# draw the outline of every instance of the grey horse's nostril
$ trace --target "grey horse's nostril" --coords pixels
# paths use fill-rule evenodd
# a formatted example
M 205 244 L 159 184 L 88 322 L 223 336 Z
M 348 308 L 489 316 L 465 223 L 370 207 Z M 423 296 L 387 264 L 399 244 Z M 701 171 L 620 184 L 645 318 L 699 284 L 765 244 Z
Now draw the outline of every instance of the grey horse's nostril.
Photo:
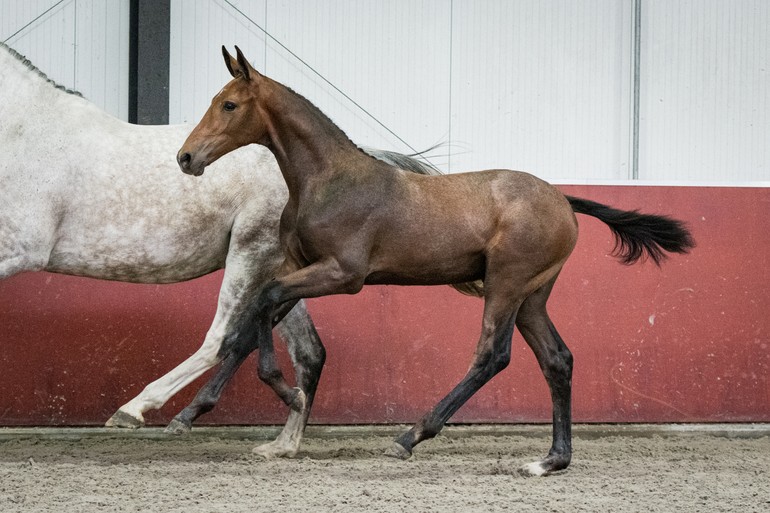
M 192 159 L 191 154 L 187 152 L 178 155 L 177 160 L 180 166 L 185 168 L 189 167 L 190 164 Z

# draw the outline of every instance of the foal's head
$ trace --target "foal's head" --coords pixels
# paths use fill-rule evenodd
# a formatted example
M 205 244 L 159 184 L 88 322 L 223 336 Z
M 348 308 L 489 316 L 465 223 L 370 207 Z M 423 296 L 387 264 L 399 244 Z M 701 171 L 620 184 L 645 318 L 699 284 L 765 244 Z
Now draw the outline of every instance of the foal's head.
M 265 83 L 266 79 L 251 66 L 243 55 L 240 49 L 236 46 L 237 58 L 232 58 L 223 45 L 222 50 L 226 66 L 234 78 L 213 98 L 210 106 L 198 124 L 188 137 L 177 155 L 177 160 L 183 172 L 197 176 L 201 175 L 206 167 L 222 156 L 240 147 L 253 143 L 262 143 L 267 131 L 263 118 L 259 115 L 258 98 L 261 83 Z

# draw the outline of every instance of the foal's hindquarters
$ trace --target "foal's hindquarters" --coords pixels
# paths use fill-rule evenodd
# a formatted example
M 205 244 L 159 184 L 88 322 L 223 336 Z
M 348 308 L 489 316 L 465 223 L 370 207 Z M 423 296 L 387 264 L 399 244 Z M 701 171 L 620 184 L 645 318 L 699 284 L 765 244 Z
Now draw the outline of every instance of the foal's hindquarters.
M 480 250 L 483 257 L 484 309 L 481 334 L 470 369 L 461 382 L 411 429 L 397 439 L 387 454 L 402 458 L 409 457 L 414 446 L 422 440 L 434 437 L 454 413 L 478 390 L 509 363 L 514 325 L 518 326 L 524 338 L 535 354 L 550 389 L 553 403 L 553 444 L 547 457 L 521 469 L 526 474 L 541 475 L 566 468 L 571 460 L 571 388 L 572 356 L 548 317 L 546 303 L 558 274 L 574 247 L 577 239 L 577 222 L 570 205 L 561 193 L 552 186 L 529 175 L 508 171 L 492 171 L 468 175 L 468 181 L 481 180 L 481 187 L 476 188 L 471 201 L 487 203 L 482 210 L 489 219 L 487 223 L 489 231 Z M 479 223 L 470 223 L 478 229 Z

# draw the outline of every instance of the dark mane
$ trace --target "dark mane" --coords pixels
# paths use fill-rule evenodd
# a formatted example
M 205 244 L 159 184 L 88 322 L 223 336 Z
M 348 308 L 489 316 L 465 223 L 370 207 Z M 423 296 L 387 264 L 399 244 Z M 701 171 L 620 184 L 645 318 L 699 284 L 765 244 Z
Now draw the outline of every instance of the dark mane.
M 35 66 L 32 62 L 12 48 L 1 42 L 0 43 L 0 47 L 6 50 L 26 67 L 57 89 L 76 96 L 83 97 L 81 93 L 75 90 L 70 89 L 57 83 L 51 79 L 44 73 Z
M 372 150 L 365 148 L 359 146 L 349 138 L 345 132 L 319 108 L 309 100 L 289 87 L 276 81 L 271 81 L 275 84 L 283 88 L 303 102 L 309 109 L 334 128 L 340 137 L 354 146 L 365 155 L 392 166 L 421 174 L 442 174 L 439 170 L 431 165 L 423 163 L 409 156 L 382 150 Z
M 337 124 L 333 121 L 319 108 L 309 100 L 286 85 L 273 81 L 273 83 L 284 88 L 290 93 L 299 99 L 310 108 L 309 109 L 318 115 L 324 120 L 335 128 L 338 133 L 347 141 L 356 146 L 357 146 Z
M 336 123 L 312 102 L 290 87 L 264 76 L 275 85 L 284 89 L 297 98 L 312 112 L 322 120 L 326 122 L 337 134 L 340 137 L 354 146 L 365 155 L 379 161 L 394 167 L 415 173 L 425 175 L 438 175 L 442 174 L 438 168 L 431 164 L 426 162 L 422 162 L 413 157 L 422 156 L 422 152 L 416 153 L 412 155 L 405 155 L 393 151 L 379 150 L 368 148 L 363 148 L 355 143 Z

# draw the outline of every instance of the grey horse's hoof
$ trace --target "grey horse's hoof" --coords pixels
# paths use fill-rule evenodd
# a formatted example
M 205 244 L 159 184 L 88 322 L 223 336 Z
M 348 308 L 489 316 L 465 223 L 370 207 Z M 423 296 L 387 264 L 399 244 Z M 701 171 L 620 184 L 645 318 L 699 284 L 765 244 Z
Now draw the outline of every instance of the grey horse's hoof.
M 120 410 L 119 410 L 105 423 L 105 427 L 120 428 L 137 429 L 144 426 L 144 422 Z
M 384 453 L 386 456 L 395 458 L 403 460 L 408 460 L 412 455 L 411 451 L 409 451 L 397 442 L 393 442 L 390 448 L 386 449 Z
M 166 427 L 164 431 L 166 434 L 179 435 L 183 435 L 189 433 L 192 427 L 176 419 L 172 419 L 168 426 Z

